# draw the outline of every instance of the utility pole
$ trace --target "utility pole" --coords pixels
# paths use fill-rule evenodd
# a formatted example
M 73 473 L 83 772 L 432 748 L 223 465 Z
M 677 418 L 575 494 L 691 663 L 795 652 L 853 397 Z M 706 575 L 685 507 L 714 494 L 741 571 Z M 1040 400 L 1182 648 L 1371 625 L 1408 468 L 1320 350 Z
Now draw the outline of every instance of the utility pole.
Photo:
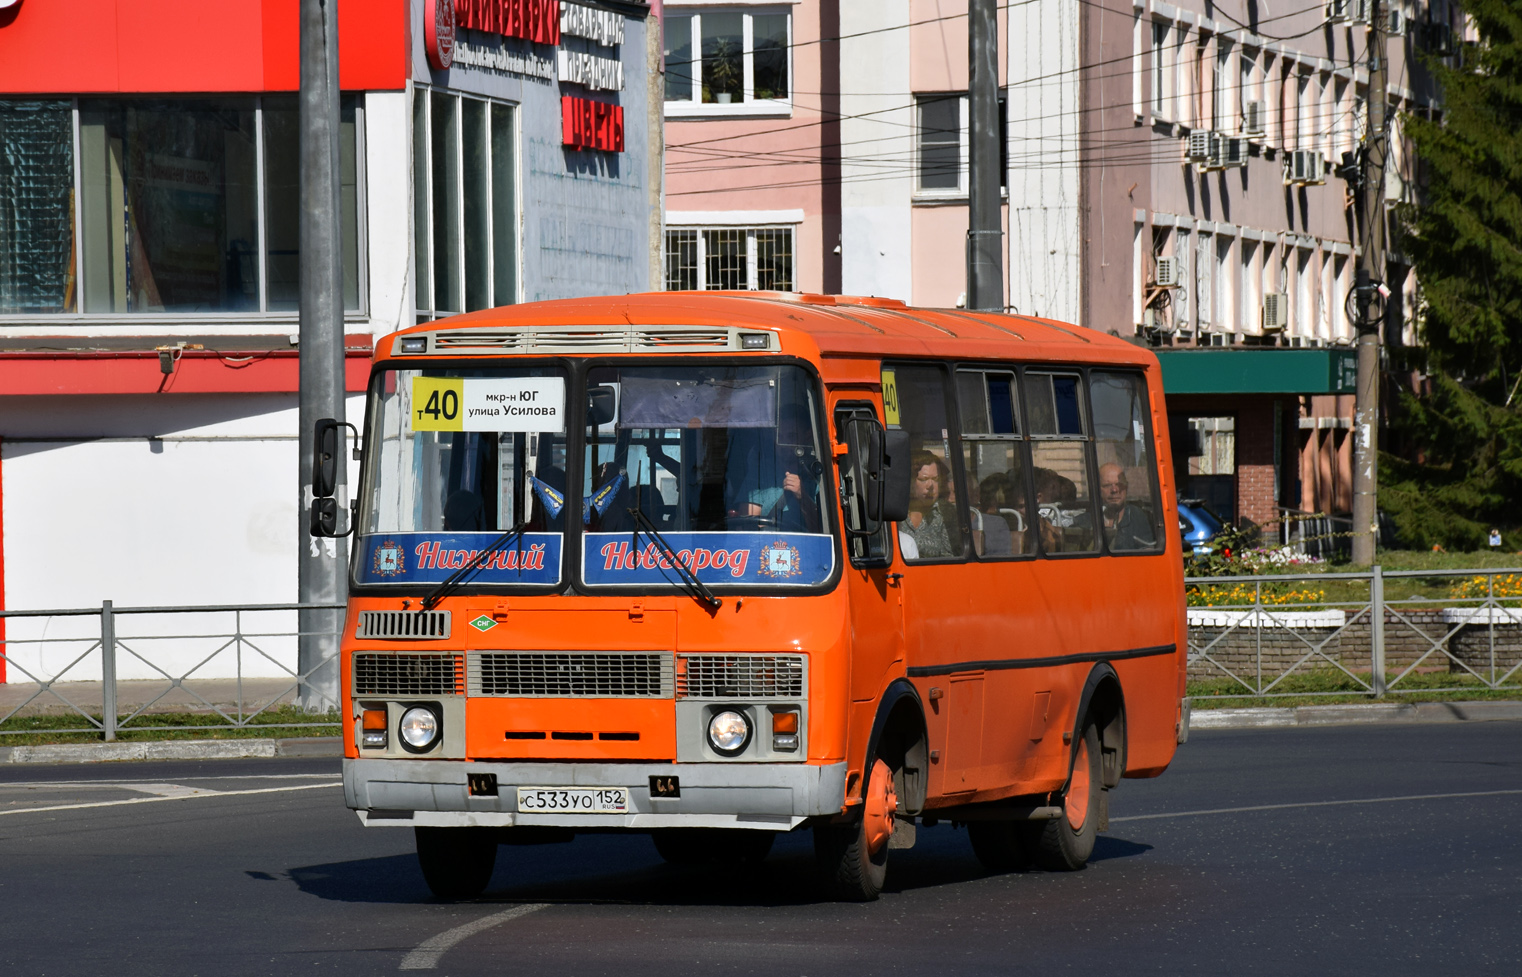
M 307 517 L 312 503 L 313 426 L 321 417 L 345 421 L 342 261 L 339 220 L 340 206 L 339 141 L 340 116 L 336 0 L 300 0 L 300 197 L 299 424 L 298 593 L 300 603 L 339 604 L 344 600 L 348 557 L 341 540 L 313 538 Z M 298 705 L 311 712 L 336 708 L 338 697 L 338 649 L 344 614 L 341 609 L 298 611 Z M 341 511 L 347 519 L 346 452 L 337 459 L 337 497 Z
M 1361 190 L 1364 232 L 1355 292 L 1358 321 L 1354 434 L 1352 562 L 1367 566 L 1375 562 L 1377 535 L 1377 486 L 1379 366 L 1380 322 L 1372 320 L 1371 310 L 1385 275 L 1385 227 L 1384 190 L 1387 149 L 1386 133 L 1387 37 L 1384 3 L 1374 0 L 1370 4 L 1371 22 L 1368 35 L 1368 94 L 1366 148 Z
M 1000 312 L 1004 311 L 1003 254 L 1000 183 L 1001 138 L 998 116 L 998 56 L 996 0 L 969 0 L 969 226 L 967 252 L 967 309 Z

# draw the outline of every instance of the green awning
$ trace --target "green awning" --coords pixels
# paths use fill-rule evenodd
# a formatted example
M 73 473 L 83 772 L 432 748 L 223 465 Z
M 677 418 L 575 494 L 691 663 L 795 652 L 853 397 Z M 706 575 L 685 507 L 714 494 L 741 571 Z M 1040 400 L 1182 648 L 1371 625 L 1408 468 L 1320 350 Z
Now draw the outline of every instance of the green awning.
M 1352 394 L 1356 388 L 1356 351 L 1350 348 L 1318 348 L 1314 349 L 1155 349 L 1161 364 L 1165 394 Z

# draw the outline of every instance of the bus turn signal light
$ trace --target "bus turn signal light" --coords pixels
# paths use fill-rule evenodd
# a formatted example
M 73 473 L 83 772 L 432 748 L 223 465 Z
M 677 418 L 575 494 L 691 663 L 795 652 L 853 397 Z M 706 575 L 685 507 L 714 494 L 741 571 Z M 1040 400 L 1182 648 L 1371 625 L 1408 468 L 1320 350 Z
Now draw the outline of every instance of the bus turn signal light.
M 792 752 L 798 749 L 799 714 L 796 710 L 772 713 L 773 737 L 773 750 L 780 752 Z
M 388 734 L 386 709 L 367 709 L 362 712 L 362 746 L 366 748 L 383 749 L 387 746 Z

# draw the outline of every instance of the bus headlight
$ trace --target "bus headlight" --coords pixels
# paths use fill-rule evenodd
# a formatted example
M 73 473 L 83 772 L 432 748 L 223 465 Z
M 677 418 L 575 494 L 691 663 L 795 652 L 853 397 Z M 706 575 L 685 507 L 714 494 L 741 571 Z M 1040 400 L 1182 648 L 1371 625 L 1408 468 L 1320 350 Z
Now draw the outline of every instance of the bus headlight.
M 713 716 L 708 726 L 708 740 L 713 750 L 723 756 L 730 757 L 740 754 L 748 744 L 752 733 L 750 723 L 743 714 L 733 711 L 724 711 Z
M 398 727 L 399 738 L 408 750 L 414 752 L 423 752 L 434 745 L 439 735 L 439 720 L 434 710 L 423 706 L 416 706 L 406 710 L 403 714 Z

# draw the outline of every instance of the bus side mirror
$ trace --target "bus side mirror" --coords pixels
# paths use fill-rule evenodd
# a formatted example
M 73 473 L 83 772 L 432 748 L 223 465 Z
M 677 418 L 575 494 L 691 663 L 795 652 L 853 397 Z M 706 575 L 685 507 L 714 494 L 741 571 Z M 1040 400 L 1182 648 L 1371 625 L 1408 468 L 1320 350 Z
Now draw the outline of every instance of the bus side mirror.
M 341 423 L 331 418 L 322 418 L 317 421 L 314 428 L 312 474 L 313 496 L 317 499 L 330 499 L 335 493 L 337 481 L 337 469 L 342 446 Z
M 338 519 L 339 507 L 336 499 L 330 497 L 314 499 L 310 512 L 310 534 L 315 537 L 324 538 L 333 538 L 338 536 Z
M 599 427 L 612 421 L 616 415 L 616 398 L 614 388 L 606 385 L 600 385 L 590 388 L 587 422 L 589 426 Z
M 887 522 L 901 522 L 907 518 L 909 510 L 911 479 L 910 462 L 910 437 L 907 431 L 889 429 L 885 434 L 885 445 L 881 458 L 880 493 L 878 519 Z

